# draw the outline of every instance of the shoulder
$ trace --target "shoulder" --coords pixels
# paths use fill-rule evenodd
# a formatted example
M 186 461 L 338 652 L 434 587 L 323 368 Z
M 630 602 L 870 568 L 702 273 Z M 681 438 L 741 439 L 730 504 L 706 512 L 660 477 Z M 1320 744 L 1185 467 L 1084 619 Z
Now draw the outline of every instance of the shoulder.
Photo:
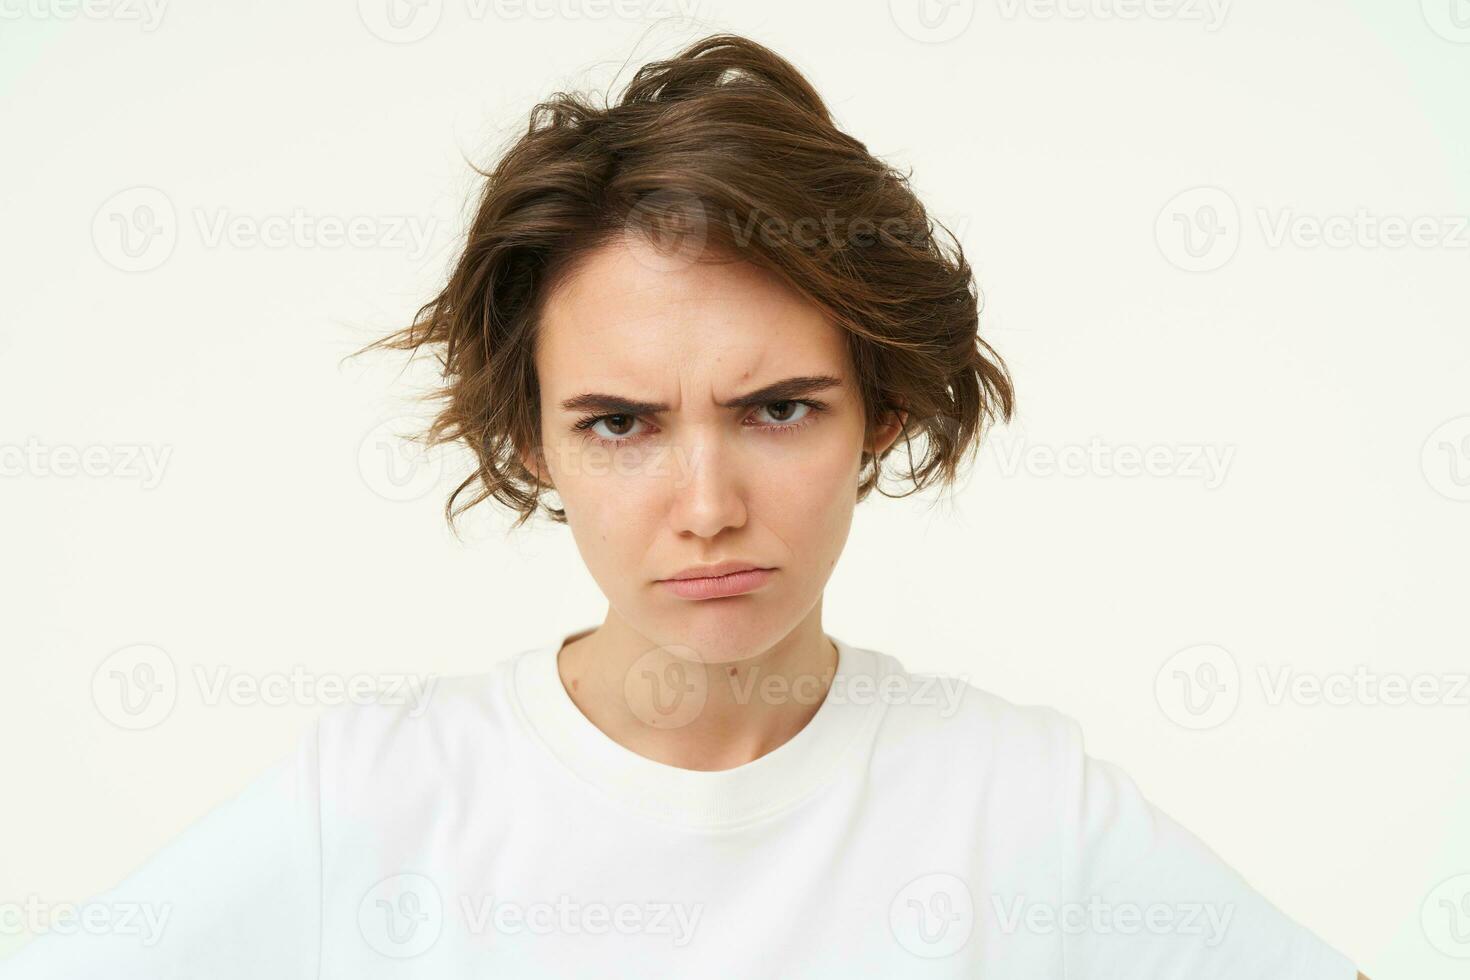
M 886 664 L 878 683 L 878 695 L 886 702 L 885 739 L 913 750 L 940 750 L 975 764 L 1063 771 L 1077 763 L 1083 751 L 1082 729 L 1076 719 L 1051 705 L 1017 702 L 985 688 L 961 675 L 910 671 L 899 659 L 884 653 L 875 654 Z
M 377 688 L 321 712 L 314 726 L 315 752 L 324 783 L 330 780 L 344 786 L 388 777 L 417 781 L 474 766 L 493 766 L 500 755 L 494 750 L 511 736 L 512 711 L 508 702 L 507 681 L 518 654 L 495 663 L 481 673 L 443 676 L 418 675 L 384 679 Z

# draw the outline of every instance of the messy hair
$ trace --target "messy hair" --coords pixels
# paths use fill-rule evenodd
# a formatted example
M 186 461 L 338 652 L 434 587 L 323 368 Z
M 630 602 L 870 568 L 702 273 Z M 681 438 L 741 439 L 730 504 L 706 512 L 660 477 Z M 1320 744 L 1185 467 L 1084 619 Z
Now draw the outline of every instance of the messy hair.
M 979 302 L 969 265 L 955 236 L 929 216 L 902 175 L 837 127 L 822 99 L 799 71 L 769 48 L 741 36 L 720 33 L 694 42 L 674 57 L 642 65 L 613 104 L 559 91 L 532 109 L 528 125 L 484 176 L 478 206 L 446 284 L 407 326 L 362 348 L 434 352 L 445 383 L 430 396 L 444 401 L 423 437 L 429 446 L 464 440 L 478 464 L 444 503 L 447 522 L 490 497 L 518 513 L 517 528 L 541 508 L 556 522 L 566 523 L 565 511 L 541 499 L 546 486 L 522 462 L 540 455 L 539 387 L 533 361 L 539 314 L 558 277 L 591 250 L 633 231 L 673 258 L 704 262 L 733 255 L 778 275 L 844 330 L 869 432 L 902 411 L 902 437 L 877 456 L 864 450 L 858 501 L 878 486 L 882 462 L 902 444 L 908 459 L 906 479 L 913 493 L 937 481 L 953 485 L 964 455 L 975 452 L 986 426 L 1012 417 L 1014 394 L 1008 369 L 978 333 Z

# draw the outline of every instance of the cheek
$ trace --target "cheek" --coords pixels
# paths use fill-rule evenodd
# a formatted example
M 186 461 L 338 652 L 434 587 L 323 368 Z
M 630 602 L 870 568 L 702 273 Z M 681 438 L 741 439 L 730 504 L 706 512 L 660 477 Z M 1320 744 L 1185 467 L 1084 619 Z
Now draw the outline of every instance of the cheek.
M 818 445 L 815 441 L 803 453 L 787 455 L 780 466 L 764 467 L 750 477 L 753 505 L 762 522 L 778 530 L 781 537 L 791 544 L 799 559 L 805 553 L 813 558 L 841 548 L 850 524 L 855 505 L 859 468 L 859 451 L 854 438 L 850 452 L 847 439 Z
M 558 495 L 566 512 L 568 528 L 588 569 L 605 588 L 615 589 L 618 581 L 626 578 L 629 569 L 640 568 L 649 545 L 656 537 L 658 521 L 654 506 L 657 498 L 645 480 L 597 468 L 590 464 L 580 471 L 573 467 L 565 468 L 557 482 Z

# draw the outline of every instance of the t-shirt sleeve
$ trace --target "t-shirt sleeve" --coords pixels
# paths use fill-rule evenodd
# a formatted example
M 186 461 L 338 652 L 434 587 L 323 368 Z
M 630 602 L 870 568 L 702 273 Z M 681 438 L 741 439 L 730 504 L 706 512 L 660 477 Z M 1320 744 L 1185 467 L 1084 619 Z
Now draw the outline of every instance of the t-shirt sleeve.
M 75 915 L 60 916 L 61 906 L 52 904 L 37 936 L 0 964 L 0 980 L 195 980 L 316 980 L 320 943 L 320 855 L 317 723 L 312 724 L 289 755 L 276 762 L 238 794 L 205 814 L 114 887 L 88 901 L 66 907 Z
M 1353 962 L 1271 904 L 1197 837 L 1149 802 L 1126 773 L 1112 763 L 1087 756 L 1079 724 L 1063 715 L 1062 787 L 1062 908 L 1057 911 L 1062 936 L 1065 980 L 1356 980 L 1358 972 Z

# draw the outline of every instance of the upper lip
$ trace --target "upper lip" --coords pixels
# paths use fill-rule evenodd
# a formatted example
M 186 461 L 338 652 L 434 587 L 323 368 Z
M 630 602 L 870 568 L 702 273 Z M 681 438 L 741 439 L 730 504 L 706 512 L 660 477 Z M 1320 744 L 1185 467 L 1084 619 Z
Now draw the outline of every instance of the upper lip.
M 713 577 L 727 575 L 739 572 L 766 568 L 755 563 L 746 561 L 724 561 L 719 563 L 690 566 L 670 576 L 666 580 L 678 580 Z

